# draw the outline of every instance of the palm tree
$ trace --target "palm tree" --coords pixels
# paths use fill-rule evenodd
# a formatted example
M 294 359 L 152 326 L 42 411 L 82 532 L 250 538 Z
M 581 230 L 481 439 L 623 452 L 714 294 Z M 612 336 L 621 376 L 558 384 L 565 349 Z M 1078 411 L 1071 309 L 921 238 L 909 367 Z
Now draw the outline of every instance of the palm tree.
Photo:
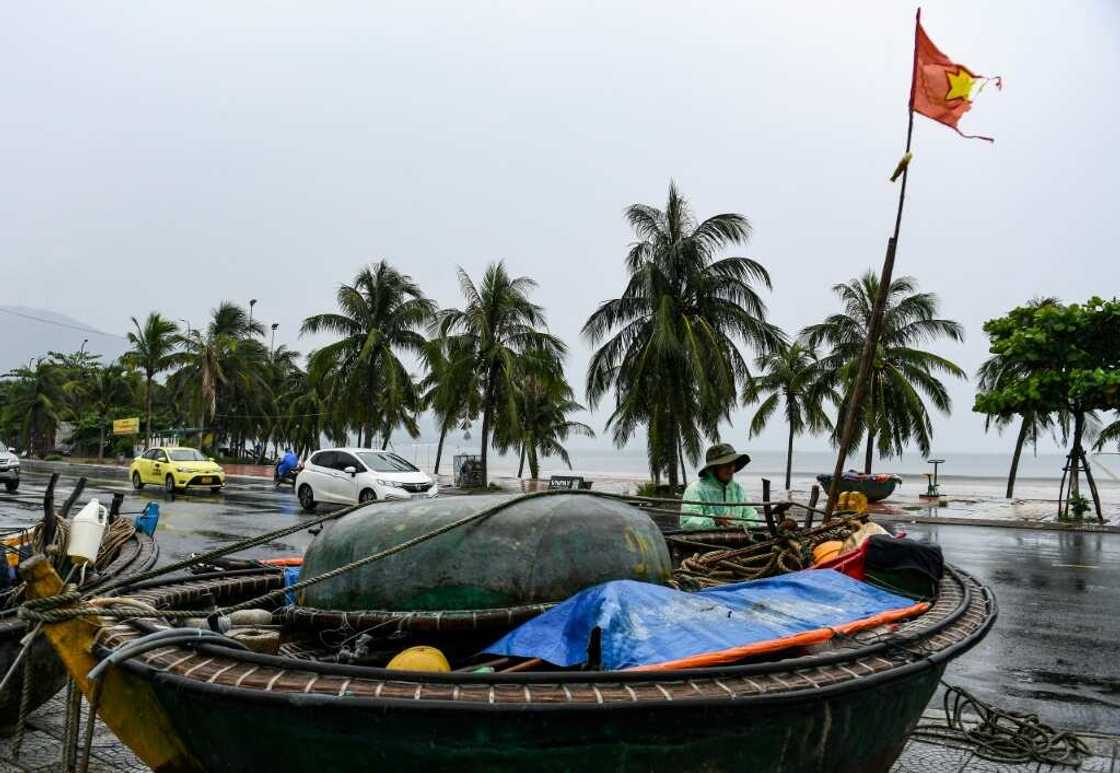
M 1037 450 L 1038 437 L 1041 432 L 1053 432 L 1057 427 L 1061 427 L 1063 437 L 1068 434 L 1069 416 L 1064 413 L 1056 417 L 1031 411 L 1022 415 L 1007 482 L 1006 497 L 1012 498 L 1023 445 L 1028 442 Z M 977 371 L 978 389 L 983 392 L 1002 388 L 1025 377 L 1027 373 L 1020 363 L 1014 362 L 1001 355 L 994 355 L 983 363 Z M 985 432 L 994 426 L 1000 432 L 1014 421 L 1012 416 L 987 415 L 985 419 Z M 1060 300 L 1055 297 L 1033 298 L 1027 305 L 1037 307 L 1057 304 Z
M 839 395 L 823 381 L 819 362 L 813 350 L 800 342 L 782 345 L 773 351 L 759 356 L 756 360 L 757 375 L 746 383 L 744 390 L 744 401 L 749 404 L 757 401 L 765 395 L 751 422 L 749 434 L 752 438 L 760 433 L 782 403 L 788 431 L 785 489 L 790 490 L 794 439 L 807 429 L 813 432 L 833 429 L 832 423 L 825 411 L 825 402 L 839 403 Z
M 113 415 L 133 402 L 133 383 L 136 371 L 128 371 L 121 365 L 115 362 L 102 367 L 92 369 L 85 379 L 68 383 L 67 387 L 77 394 L 96 417 L 98 429 L 98 461 L 102 460 L 104 456 L 106 426 Z
M 49 358 L 38 358 L 34 365 L 13 370 L 7 376 L 17 379 L 12 383 L 5 407 L 5 424 L 17 427 L 23 447 L 41 455 L 51 449 L 65 403 L 63 370 L 58 363 Z
M 424 359 L 428 373 L 421 383 L 423 406 L 432 411 L 440 428 L 440 432 L 432 475 L 438 476 L 444 443 L 448 431 L 457 426 L 465 431 L 477 417 L 480 410 L 481 400 L 477 375 L 469 352 L 448 350 L 451 340 L 439 338 L 429 341 L 425 348 Z
M 765 353 L 783 342 L 782 332 L 766 321 L 766 310 L 754 284 L 771 288 L 769 275 L 760 263 L 744 257 L 719 257 L 729 247 L 746 244 L 752 230 L 745 216 L 721 213 L 699 223 L 675 185 L 671 183 L 665 210 L 637 203 L 626 210 L 626 216 L 637 237 L 625 260 L 630 277 L 621 297 L 603 302 L 587 321 L 582 332 L 592 345 L 603 344 L 593 355 L 587 371 L 587 400 L 593 408 L 613 388 L 616 403 L 606 425 L 618 447 L 625 445 L 640 426 L 646 426 L 651 472 L 657 480 L 663 470 L 668 472 L 670 486 L 676 486 L 678 463 L 683 473 L 685 453 L 695 462 L 699 455 L 703 436 L 716 439 L 720 422 L 728 419 L 737 399 L 739 384 L 750 377 L 747 361 L 738 346 L 741 342 Z
M 529 300 L 528 294 L 537 284 L 529 277 L 510 277 L 501 261 L 488 266 L 480 285 L 476 285 L 462 268 L 458 271 L 459 281 L 466 303 L 463 309 L 446 309 L 439 312 L 436 327 L 441 337 L 447 340 L 448 351 L 455 353 L 455 369 L 468 368 L 477 380 L 482 397 L 481 460 L 482 485 L 488 484 L 488 451 L 496 411 L 504 410 L 508 421 L 517 422 L 516 387 L 525 370 L 526 358 L 532 356 L 561 360 L 567 349 L 558 338 L 541 329 L 546 325 L 542 308 Z
M 883 314 L 881 331 L 874 358 L 864 406 L 857 426 L 867 437 L 864 471 L 870 474 L 875 446 L 883 458 L 901 455 L 906 445 L 915 441 L 923 454 L 928 454 L 932 440 L 932 427 L 926 404 L 927 400 L 945 415 L 951 410 L 951 401 L 945 386 L 937 377 L 942 374 L 964 379 L 965 372 L 952 361 L 914 346 L 944 338 L 963 341 L 963 329 L 958 322 L 937 318 L 938 300 L 934 294 L 917 291 L 915 278 L 903 276 L 891 281 Z M 860 278 L 832 287 L 843 304 L 843 311 L 803 330 L 802 337 L 811 348 L 826 344 L 832 348 L 820 361 L 824 386 L 844 392 L 836 425 L 842 426 L 850 394 L 850 386 L 857 372 L 876 296 L 879 292 L 879 277 L 869 270 Z
M 155 376 L 173 366 L 176 361 L 175 347 L 178 343 L 178 326 L 173 322 L 164 318 L 157 312 L 151 312 L 142 327 L 135 317 L 131 318 L 136 332 L 128 332 L 127 337 L 133 348 L 122 356 L 122 360 L 126 365 L 137 368 L 143 372 L 145 380 L 144 399 L 146 420 L 145 431 L 146 436 L 145 445 L 150 447 L 152 434 L 152 385 Z
M 300 335 L 328 332 L 340 335 L 340 339 L 316 351 L 308 362 L 313 378 L 323 378 L 332 373 L 337 386 L 335 396 L 349 405 L 351 414 L 364 426 L 366 444 L 371 444 L 375 429 L 380 431 L 385 445 L 393 428 L 404 423 L 411 433 L 415 427 L 413 415 L 419 402 L 416 385 L 398 355 L 403 354 L 422 355 L 426 338 L 418 331 L 431 322 L 436 305 L 425 296 L 413 279 L 381 261 L 362 269 L 350 285 L 342 284 L 336 294 L 339 312 L 318 314 L 304 320 Z
M 532 375 L 526 378 L 518 389 L 518 421 L 513 439 L 520 448 L 523 461 L 527 460 L 532 480 L 539 479 L 540 472 L 539 457 L 558 456 L 570 470 L 572 461 L 562 443 L 571 435 L 594 437 L 594 431 L 586 424 L 568 419 L 568 414 L 583 411 L 584 407 L 574 400 L 572 389 L 560 373 L 558 377 Z

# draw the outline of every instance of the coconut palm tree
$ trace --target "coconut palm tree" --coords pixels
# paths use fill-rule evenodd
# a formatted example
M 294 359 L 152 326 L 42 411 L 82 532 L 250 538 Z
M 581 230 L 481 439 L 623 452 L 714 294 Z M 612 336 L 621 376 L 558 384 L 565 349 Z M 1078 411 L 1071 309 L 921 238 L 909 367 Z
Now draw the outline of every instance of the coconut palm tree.
M 33 365 L 13 370 L 7 375 L 15 380 L 11 383 L 6 400 L 4 421 L 6 425 L 15 427 L 19 434 L 22 447 L 40 455 L 50 450 L 55 440 L 55 436 L 66 401 L 63 372 L 59 364 L 50 358 L 38 358 Z
M 440 430 L 433 470 L 433 475 L 438 476 L 443 448 L 448 431 L 456 427 L 467 431 L 479 414 L 481 403 L 478 380 L 473 361 L 468 352 L 450 350 L 453 341 L 437 337 L 425 346 L 424 359 L 427 369 L 427 374 L 421 383 L 423 407 L 432 411 Z
M 133 386 L 135 371 L 129 371 L 116 362 L 104 366 L 91 369 L 83 379 L 65 385 L 81 399 L 86 409 L 92 411 L 97 420 L 98 432 L 98 461 L 102 460 L 104 455 L 106 427 L 112 416 L 133 402 Z
M 448 351 L 455 354 L 454 370 L 469 369 L 477 380 L 482 398 L 481 450 L 480 455 L 482 485 L 488 484 L 488 451 L 497 411 L 505 411 L 505 420 L 517 423 L 516 387 L 525 370 L 527 357 L 562 359 L 567 350 L 562 341 L 545 331 L 545 317 L 541 307 L 529 300 L 529 293 L 537 284 L 529 277 L 511 277 L 501 261 L 489 265 L 478 286 L 462 268 L 458 271 L 460 286 L 466 302 L 462 309 L 445 309 L 439 312 L 435 329 L 447 341 Z
M 749 404 L 762 400 L 750 424 L 749 437 L 759 435 L 781 404 L 789 430 L 788 434 L 785 488 L 790 490 L 794 439 L 807 429 L 812 432 L 834 429 L 825 409 L 825 402 L 839 403 L 840 399 L 835 390 L 824 382 L 819 362 L 813 350 L 801 342 L 792 342 L 756 358 L 756 376 L 747 381 L 744 390 L 744 402 Z
M 308 364 L 314 381 L 332 373 L 338 387 L 334 397 L 345 402 L 364 429 L 366 443 L 371 445 L 375 429 L 380 431 L 385 445 L 393 427 L 403 424 L 412 432 L 415 428 L 414 414 L 419 402 L 416 384 L 400 359 L 401 354 L 422 355 L 426 341 L 420 331 L 432 320 L 436 307 L 411 278 L 382 261 L 363 268 L 350 284 L 342 284 L 335 295 L 339 312 L 313 315 L 304 320 L 300 334 L 334 333 L 341 338 L 315 351 Z
M 572 467 L 569 455 L 563 444 L 571 435 L 594 436 L 592 428 L 581 422 L 569 420 L 569 414 L 585 410 L 574 398 L 571 387 L 560 373 L 559 378 L 546 375 L 530 375 L 519 385 L 517 397 L 518 405 L 518 422 L 514 430 L 513 441 L 520 449 L 522 461 L 528 461 L 531 479 L 537 480 L 540 475 L 540 457 L 559 457 L 568 468 Z
M 876 445 L 881 457 L 899 456 L 910 442 L 916 443 L 923 454 L 929 454 L 933 431 L 925 401 L 946 415 L 951 411 L 951 400 L 939 376 L 945 375 L 964 379 L 966 373 L 949 359 L 914 347 L 944 338 L 963 341 L 963 328 L 958 322 L 937 318 L 938 300 L 933 293 L 918 292 L 915 278 L 903 276 L 893 280 L 888 291 L 881 329 L 863 409 L 857 426 L 867 437 L 864 471 L 870 474 Z M 844 306 L 841 312 L 803 330 L 802 337 L 810 347 L 829 346 L 831 351 L 820 359 L 824 385 L 846 394 L 840 405 L 836 426 L 842 426 L 852 383 L 857 372 L 876 296 L 879 292 L 879 277 L 869 270 L 862 277 L 832 287 Z
M 1068 434 L 1070 416 L 1062 414 L 1056 416 L 1030 411 L 1022 415 L 1007 482 L 1006 497 L 1012 498 L 1019 464 L 1024 444 L 1029 443 L 1037 450 L 1038 437 L 1042 433 L 1061 429 L 1063 438 Z M 1023 366 L 1001 355 L 994 355 L 983 363 L 977 371 L 978 389 L 983 392 L 1003 388 L 1013 382 L 1022 379 L 1027 373 Z M 1013 423 L 1013 416 L 986 415 L 985 420 L 985 432 L 994 427 L 1000 432 Z M 1057 297 L 1033 298 L 1027 305 L 1038 307 L 1060 303 Z
M 746 244 L 752 229 L 746 218 L 738 214 L 719 214 L 698 223 L 683 195 L 671 183 L 665 210 L 635 203 L 625 213 L 637 238 L 625 258 L 630 277 L 621 297 L 603 302 L 584 325 L 583 335 L 596 349 L 588 368 L 586 396 L 593 408 L 613 389 L 615 405 L 606 425 L 621 448 L 642 425 L 646 428 L 651 472 L 656 479 L 667 471 L 670 485 L 676 486 L 678 464 L 683 471 L 685 454 L 694 461 L 699 457 L 703 436 L 716 440 L 720 421 L 728 420 L 741 384 L 751 375 L 740 343 L 765 353 L 782 343 L 782 332 L 766 321 L 766 310 L 755 285 L 770 287 L 770 276 L 759 262 L 743 257 L 720 257 L 726 249 Z
M 143 372 L 145 381 L 144 402 L 146 420 L 145 425 L 145 445 L 150 447 L 152 434 L 152 394 L 154 376 L 174 366 L 176 362 L 176 347 L 179 342 L 177 324 L 163 317 L 157 312 L 151 312 L 142 326 L 135 317 L 130 318 L 136 330 L 128 332 L 127 339 L 133 347 L 120 358 L 127 366 L 134 367 Z

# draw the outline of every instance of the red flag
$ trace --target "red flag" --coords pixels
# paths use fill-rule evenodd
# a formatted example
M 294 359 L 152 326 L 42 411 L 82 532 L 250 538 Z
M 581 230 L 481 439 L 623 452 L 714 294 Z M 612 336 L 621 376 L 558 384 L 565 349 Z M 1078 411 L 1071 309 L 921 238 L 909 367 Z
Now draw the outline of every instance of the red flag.
M 950 60 L 931 41 L 921 26 L 919 8 L 916 26 L 914 65 L 910 106 L 912 110 L 952 128 L 964 137 L 981 139 L 992 142 L 990 137 L 962 134 L 957 125 L 962 116 L 972 108 L 972 97 L 992 80 L 999 89 L 1002 85 L 1000 77 L 989 78 L 975 74 L 966 67 Z

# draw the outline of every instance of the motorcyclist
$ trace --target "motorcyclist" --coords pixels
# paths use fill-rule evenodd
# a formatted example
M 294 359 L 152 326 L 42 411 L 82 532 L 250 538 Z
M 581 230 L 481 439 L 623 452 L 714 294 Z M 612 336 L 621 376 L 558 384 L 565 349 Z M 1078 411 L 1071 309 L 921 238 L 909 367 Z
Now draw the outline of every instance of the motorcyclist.
M 284 455 L 276 465 L 275 476 L 277 480 L 283 480 L 289 472 L 297 468 L 299 464 L 299 457 L 289 448 L 287 448 Z

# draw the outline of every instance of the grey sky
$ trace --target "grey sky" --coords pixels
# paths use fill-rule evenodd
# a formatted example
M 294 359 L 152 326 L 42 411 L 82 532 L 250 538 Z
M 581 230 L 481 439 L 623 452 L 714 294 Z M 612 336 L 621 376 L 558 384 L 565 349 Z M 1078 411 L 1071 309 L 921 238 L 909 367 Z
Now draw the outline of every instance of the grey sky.
M 661 204 L 673 177 L 702 216 L 725 210 L 745 213 L 757 229 L 747 254 L 765 263 L 775 283 L 768 300 L 774 321 L 793 331 L 835 309 L 829 287 L 881 262 L 898 192 L 886 179 L 903 150 L 914 6 L 897 2 L 806 4 L 611 2 L 511 2 L 481 3 L 9 3 L 0 24 L 2 205 L 0 302 L 52 309 L 113 332 L 152 309 L 199 323 L 219 300 L 258 298 L 257 318 L 279 322 L 278 341 L 306 351 L 312 343 L 295 337 L 303 316 L 332 307 L 334 288 L 367 260 L 384 257 L 413 275 L 441 305 L 459 304 L 455 265 L 476 275 L 495 257 L 536 280 L 553 329 L 570 343 L 569 376 L 581 393 L 588 352 L 577 331 L 597 303 L 620 292 L 628 233 L 621 210 L 633 201 Z M 1116 76 L 1120 69 L 1120 5 L 1112 0 L 1072 2 L 929 2 L 923 9 L 925 29 L 946 54 L 980 73 L 1005 76 L 1005 90 L 985 92 L 961 126 L 997 138 L 996 145 L 966 140 L 920 116 L 898 267 L 941 296 L 943 313 L 965 324 L 968 341 L 939 349 L 972 372 L 987 352 L 981 322 L 1039 293 L 1074 300 L 1115 293 L 1120 283 L 1114 189 L 1118 170 Z M 1002 450 L 1012 441 L 983 435 L 981 418 L 970 412 L 972 384 L 954 385 L 955 415 L 935 422 L 941 450 Z M 778 422 L 753 447 L 782 447 Z M 726 435 L 744 443 L 742 420 Z M 820 437 L 801 447 L 825 448 Z

